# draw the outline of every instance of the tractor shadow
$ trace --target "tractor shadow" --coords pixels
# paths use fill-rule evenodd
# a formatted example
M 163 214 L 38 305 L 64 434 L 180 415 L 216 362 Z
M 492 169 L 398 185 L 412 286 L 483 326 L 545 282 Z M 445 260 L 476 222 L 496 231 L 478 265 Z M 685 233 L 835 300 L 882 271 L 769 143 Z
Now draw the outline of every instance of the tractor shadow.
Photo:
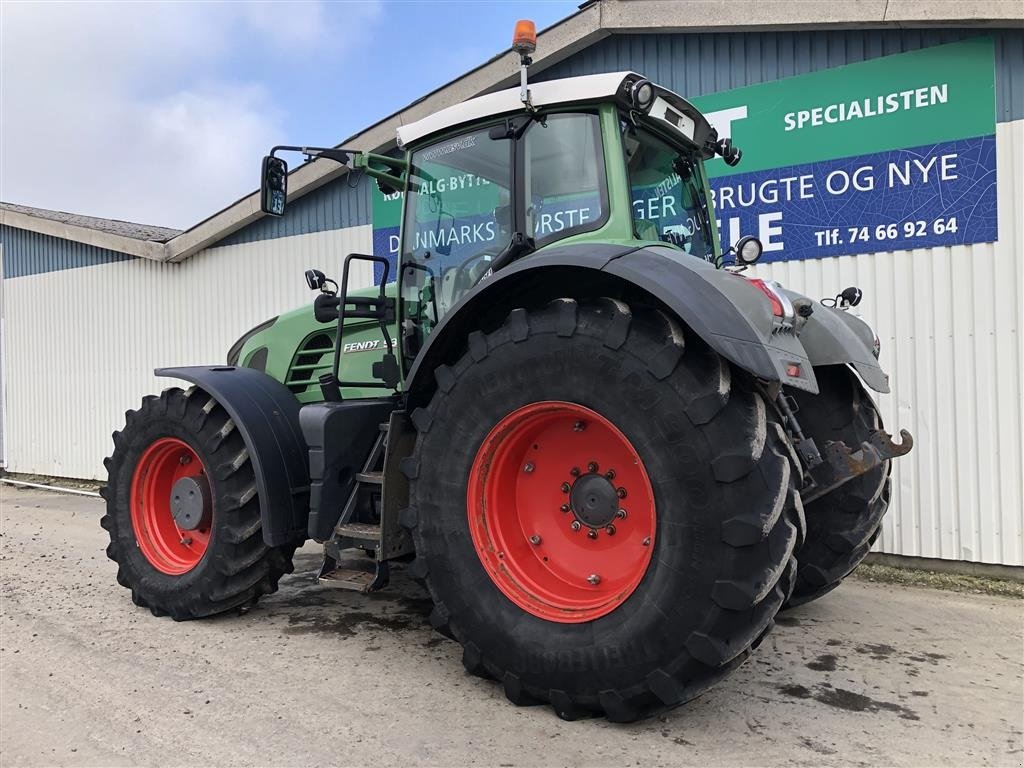
M 281 578 L 279 592 L 261 602 L 253 610 L 263 611 L 271 619 L 284 624 L 282 630 L 285 635 L 325 634 L 343 639 L 352 637 L 409 634 L 435 636 L 428 620 L 433 604 L 426 590 L 407 575 L 404 564 L 392 564 L 390 584 L 382 591 L 368 595 L 318 584 L 315 579 L 322 560 L 321 553 L 311 546 L 297 552 L 293 560 L 294 572 Z M 338 565 L 357 568 L 369 568 L 371 560 L 363 554 L 351 554 Z M 403 643 L 413 638 L 404 638 Z

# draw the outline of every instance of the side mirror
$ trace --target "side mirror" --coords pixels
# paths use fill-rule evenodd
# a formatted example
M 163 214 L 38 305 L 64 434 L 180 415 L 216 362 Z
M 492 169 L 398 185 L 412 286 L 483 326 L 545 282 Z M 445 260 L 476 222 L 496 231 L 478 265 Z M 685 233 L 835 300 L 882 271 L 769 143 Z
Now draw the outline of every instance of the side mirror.
M 756 263 L 760 258 L 763 252 L 763 246 L 758 238 L 751 236 L 744 236 L 737 241 L 733 248 L 738 263 L 746 266 Z
M 287 195 L 287 181 L 288 167 L 286 162 L 279 158 L 271 156 L 265 156 L 262 161 L 261 180 L 261 212 L 276 216 L 284 215 Z

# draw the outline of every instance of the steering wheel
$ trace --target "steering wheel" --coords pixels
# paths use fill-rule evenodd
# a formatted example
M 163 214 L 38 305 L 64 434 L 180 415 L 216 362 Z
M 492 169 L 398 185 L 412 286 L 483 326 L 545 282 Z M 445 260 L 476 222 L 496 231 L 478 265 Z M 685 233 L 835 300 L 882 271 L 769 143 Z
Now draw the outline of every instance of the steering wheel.
M 462 261 L 455 269 L 455 274 L 453 280 L 453 295 L 460 295 L 475 285 L 486 271 L 486 269 L 477 274 L 473 274 L 474 265 L 487 259 L 491 261 L 503 252 L 505 248 L 492 246 L 470 256 Z

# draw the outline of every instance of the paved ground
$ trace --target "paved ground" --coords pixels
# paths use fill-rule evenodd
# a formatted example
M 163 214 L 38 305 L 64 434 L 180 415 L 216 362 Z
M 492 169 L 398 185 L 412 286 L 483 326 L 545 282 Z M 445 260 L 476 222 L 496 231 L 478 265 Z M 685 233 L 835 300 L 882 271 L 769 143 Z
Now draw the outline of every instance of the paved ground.
M 99 500 L 1 487 L 0 558 L 0 761 L 4 766 L 169 764 L 178 765 L 596 765 L 1015 765 L 1022 764 L 1022 604 L 1018 600 L 851 582 L 823 601 L 787 614 L 753 660 L 717 689 L 667 716 L 626 727 L 597 720 L 566 724 L 545 708 L 514 708 L 495 685 L 463 674 L 458 646 L 432 633 L 425 621 L 429 603 L 415 585 L 399 575 L 392 590 L 374 598 L 309 586 L 317 550 L 308 547 L 298 555 L 298 573 L 286 580 L 280 592 L 246 615 L 178 624 L 133 607 L 104 555 Z

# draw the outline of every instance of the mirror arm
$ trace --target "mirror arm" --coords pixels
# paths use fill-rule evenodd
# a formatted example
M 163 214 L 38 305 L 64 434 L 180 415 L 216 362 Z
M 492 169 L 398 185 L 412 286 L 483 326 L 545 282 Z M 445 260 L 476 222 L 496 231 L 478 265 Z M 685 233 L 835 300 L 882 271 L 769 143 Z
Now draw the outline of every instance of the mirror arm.
M 405 185 L 405 174 L 408 169 L 408 162 L 403 158 L 397 158 L 371 153 L 357 153 L 353 159 L 353 169 L 361 169 L 369 176 L 384 183 L 397 191 L 403 190 Z

